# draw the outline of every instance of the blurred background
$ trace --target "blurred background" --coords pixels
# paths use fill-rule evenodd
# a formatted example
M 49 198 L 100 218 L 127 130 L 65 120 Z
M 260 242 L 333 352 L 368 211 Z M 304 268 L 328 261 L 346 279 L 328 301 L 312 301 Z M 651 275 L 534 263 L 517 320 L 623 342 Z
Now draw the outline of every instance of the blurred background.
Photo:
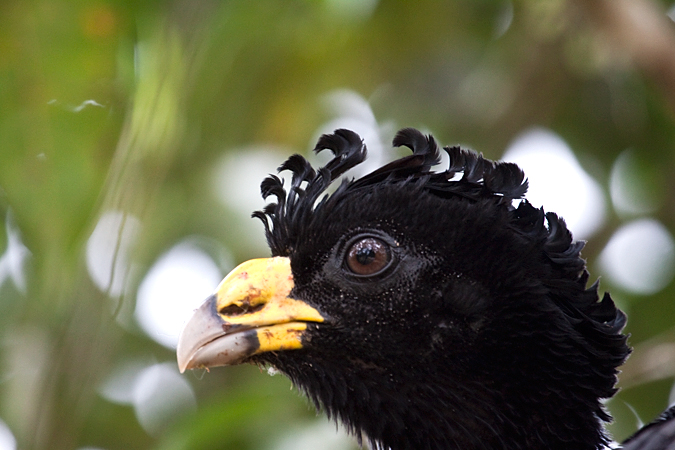
M 403 154 L 389 147 L 397 128 L 412 126 L 433 134 L 442 145 L 460 145 L 521 164 L 530 179 L 532 203 L 563 215 L 577 238 L 589 240 L 584 252 L 592 274 L 628 314 L 633 355 L 621 374 L 621 392 L 606 404 L 616 419 L 610 430 L 621 440 L 674 401 L 675 353 L 675 244 L 675 22 L 671 2 L 642 0 L 487 0 L 401 2 L 381 0 L 242 1 L 4 0 L 0 5 L 0 218 L 5 228 L 0 234 L 0 449 L 356 449 L 354 440 L 312 409 L 284 377 L 249 365 L 180 375 L 175 364 L 175 347 L 182 324 L 229 270 L 245 259 L 269 255 L 261 225 L 249 215 L 264 204 L 258 193 L 260 181 L 292 153 L 300 152 L 319 165 L 328 156 L 308 154 L 320 134 L 344 126 L 360 133 L 369 147 L 371 168 Z

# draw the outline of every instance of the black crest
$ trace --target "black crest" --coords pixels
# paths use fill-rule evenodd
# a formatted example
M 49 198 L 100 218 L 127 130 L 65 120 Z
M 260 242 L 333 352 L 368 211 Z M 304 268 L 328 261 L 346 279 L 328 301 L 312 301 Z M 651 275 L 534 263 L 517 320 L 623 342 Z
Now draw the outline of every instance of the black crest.
M 512 209 L 512 200 L 522 198 L 527 190 L 527 182 L 521 169 L 516 164 L 490 161 L 475 152 L 455 147 L 445 147 L 444 151 L 449 155 L 450 165 L 444 172 L 434 172 L 430 169 L 440 163 L 440 150 L 433 137 L 424 135 L 416 129 L 408 128 L 399 131 L 393 141 L 395 147 L 405 146 L 411 149 L 413 154 L 394 161 L 356 180 L 345 180 L 331 196 L 324 194 L 333 181 L 366 159 L 367 152 L 366 147 L 359 135 L 350 130 L 338 129 L 332 134 L 321 135 L 314 149 L 315 153 L 329 149 L 335 157 L 316 171 L 305 158 L 297 154 L 293 155 L 278 168 L 279 172 L 287 170 L 292 173 L 291 186 L 286 190 L 281 179 L 273 174 L 260 184 L 263 198 L 276 197 L 276 202 L 268 204 L 263 210 L 254 212 L 253 217 L 261 219 L 264 224 L 269 245 L 274 255 L 288 255 L 298 234 L 315 210 L 338 200 L 347 192 L 375 184 L 417 181 L 427 190 L 442 197 L 459 196 L 471 199 L 492 198 Z

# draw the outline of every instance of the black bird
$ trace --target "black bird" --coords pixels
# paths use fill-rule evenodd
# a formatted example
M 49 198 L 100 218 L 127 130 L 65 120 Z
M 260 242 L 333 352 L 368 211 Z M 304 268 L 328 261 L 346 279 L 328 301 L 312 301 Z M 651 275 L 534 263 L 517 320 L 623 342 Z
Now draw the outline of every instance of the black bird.
M 248 261 L 235 269 L 196 312 L 181 335 L 177 351 L 180 370 L 248 362 L 275 367 L 289 377 L 322 410 L 377 449 L 573 449 L 603 449 L 611 442 L 603 426 L 611 418 L 601 403 L 615 394 L 618 369 L 630 353 L 623 330 L 626 319 L 607 293 L 599 299 L 597 282 L 587 287 L 589 275 L 580 256 L 583 242 L 575 242 L 561 217 L 536 208 L 523 199 L 528 185 L 523 173 L 515 164 L 491 161 L 459 147 L 445 147 L 451 161 L 446 171 L 431 171 L 441 160 L 436 140 L 413 129 L 402 129 L 392 145 L 409 147 L 414 154 L 396 160 L 359 179 L 343 180 L 331 195 L 326 190 L 337 178 L 366 159 L 366 148 L 358 134 L 342 129 L 321 137 L 314 151 L 329 149 L 335 157 L 317 171 L 300 155 L 292 155 L 278 170 L 293 173 L 288 191 L 274 174 L 262 181 L 262 195 L 277 200 L 252 216 L 262 219 L 273 258 Z M 651 447 L 628 443 L 630 449 Z

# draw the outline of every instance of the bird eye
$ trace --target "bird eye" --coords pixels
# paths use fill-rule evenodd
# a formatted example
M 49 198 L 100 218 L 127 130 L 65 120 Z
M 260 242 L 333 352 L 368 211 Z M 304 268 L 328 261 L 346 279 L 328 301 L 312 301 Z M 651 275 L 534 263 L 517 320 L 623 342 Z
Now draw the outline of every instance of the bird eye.
M 391 259 L 391 255 L 388 246 L 382 241 L 373 237 L 369 237 L 356 241 L 349 249 L 346 256 L 346 265 L 354 274 L 366 276 L 376 274 L 380 272 L 388 266 Z

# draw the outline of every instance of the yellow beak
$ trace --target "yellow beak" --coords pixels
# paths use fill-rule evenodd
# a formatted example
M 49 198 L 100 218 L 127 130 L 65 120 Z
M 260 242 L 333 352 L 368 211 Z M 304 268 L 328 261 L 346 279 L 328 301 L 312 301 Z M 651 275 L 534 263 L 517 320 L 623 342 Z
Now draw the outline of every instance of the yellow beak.
M 218 287 L 215 294 L 210 297 L 195 312 L 181 333 L 177 349 L 177 359 L 181 373 L 188 369 L 238 364 L 250 356 L 266 352 L 297 349 L 302 348 L 302 335 L 307 327 L 307 322 L 323 322 L 324 318 L 318 311 L 304 302 L 287 297 L 294 285 L 289 260 L 283 256 L 266 259 L 254 259 L 241 264 L 225 277 Z

